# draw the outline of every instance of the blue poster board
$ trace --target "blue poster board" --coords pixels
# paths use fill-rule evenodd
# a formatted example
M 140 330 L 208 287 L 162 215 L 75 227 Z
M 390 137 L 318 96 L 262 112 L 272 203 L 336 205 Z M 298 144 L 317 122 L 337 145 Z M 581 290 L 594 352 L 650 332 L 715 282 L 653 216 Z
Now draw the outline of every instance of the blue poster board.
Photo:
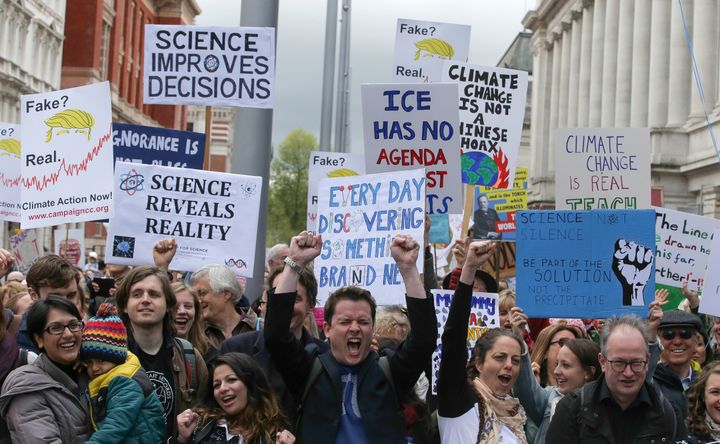
M 449 244 L 451 240 L 450 236 L 449 219 L 448 214 L 435 214 L 433 215 L 429 215 L 431 222 L 431 226 L 429 232 L 429 243 L 434 244 Z
M 631 312 L 643 318 L 647 315 L 647 306 L 654 299 L 655 279 L 654 265 L 655 253 L 655 210 L 594 210 L 590 211 L 522 211 L 517 213 L 517 285 L 518 303 L 529 317 L 604 318 Z
M 205 144 L 205 134 L 192 132 L 119 123 L 114 122 L 112 135 L 113 141 L 115 162 L 120 161 L 165 166 L 198 169 L 203 169 L 203 164 Z

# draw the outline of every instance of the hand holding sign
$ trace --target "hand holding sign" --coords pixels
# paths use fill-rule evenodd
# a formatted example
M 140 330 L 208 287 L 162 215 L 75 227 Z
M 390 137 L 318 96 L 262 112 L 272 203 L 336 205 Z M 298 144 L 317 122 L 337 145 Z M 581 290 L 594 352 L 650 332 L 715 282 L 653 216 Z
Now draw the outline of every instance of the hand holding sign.
M 613 256 L 612 267 L 613 271 L 623 287 L 623 305 L 642 306 L 645 304 L 643 294 L 651 272 L 654 256 L 652 250 L 634 242 L 623 239 L 618 239 L 615 244 L 615 252 Z
M 304 267 L 311 263 L 316 257 L 320 255 L 322 244 L 322 239 L 320 235 L 314 235 L 310 232 L 306 231 L 302 231 L 298 236 L 294 236 L 291 241 L 290 248 L 289 257 L 299 265 Z
M 10 268 L 15 260 L 13 255 L 7 250 L 0 248 L 0 276 L 4 275 Z

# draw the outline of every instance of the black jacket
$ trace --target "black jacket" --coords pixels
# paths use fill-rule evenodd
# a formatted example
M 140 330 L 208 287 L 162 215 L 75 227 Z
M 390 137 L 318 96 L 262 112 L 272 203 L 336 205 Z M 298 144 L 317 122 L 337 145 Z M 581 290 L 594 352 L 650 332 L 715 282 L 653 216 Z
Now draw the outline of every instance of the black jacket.
M 613 434 L 609 418 L 605 408 L 599 400 L 600 394 L 600 388 L 604 380 L 604 376 L 599 380 L 585 384 L 583 388 L 567 395 L 558 403 L 547 434 L 546 443 L 598 443 L 625 444 L 617 441 Z M 637 424 L 636 443 L 675 443 L 677 439 L 684 438 L 686 434 L 683 422 L 684 418 L 677 418 L 670 402 L 658 391 L 651 385 L 645 382 L 644 387 L 649 396 L 651 407 L 646 408 L 643 420 Z
M 277 397 L 284 415 L 290 424 L 294 424 L 296 417 L 298 403 L 292 393 L 290 393 L 281 375 L 276 366 L 271 359 L 270 353 L 265 344 L 264 336 L 261 331 L 253 331 L 232 337 L 222 342 L 219 353 L 237 352 L 244 353 L 252 357 L 264 371 Z M 303 328 L 302 336 L 300 341 L 304 346 L 311 343 L 317 345 L 318 349 L 321 353 L 329 350 L 329 345 L 325 342 L 313 337 Z
M 378 444 L 402 442 L 405 425 L 401 409 L 404 396 L 411 390 L 436 347 L 436 317 L 432 299 L 429 293 L 425 299 L 406 298 L 411 329 L 408 336 L 388 362 L 395 391 L 378 363 L 378 355 L 371 351 L 365 360 L 357 366 L 357 401 L 368 442 Z M 339 429 L 342 412 L 341 374 L 339 366 L 330 351 L 318 355 L 316 351 L 306 350 L 289 329 L 296 293 L 274 294 L 270 293 L 268 303 L 264 334 L 267 347 L 270 351 L 272 358 L 290 390 L 300 399 L 309 378 L 315 357 L 319 356 L 323 369 L 311 384 L 300 415 L 299 426 L 295 433 L 298 443 L 334 444 Z
M 660 389 L 665 397 L 671 404 L 675 410 L 677 416 L 684 418 L 688 417 L 688 407 L 687 398 L 685 394 L 685 390 L 680 379 L 669 367 L 666 363 L 658 364 L 653 376 L 653 384 Z M 695 382 L 699 375 L 699 372 L 693 372 L 691 383 Z

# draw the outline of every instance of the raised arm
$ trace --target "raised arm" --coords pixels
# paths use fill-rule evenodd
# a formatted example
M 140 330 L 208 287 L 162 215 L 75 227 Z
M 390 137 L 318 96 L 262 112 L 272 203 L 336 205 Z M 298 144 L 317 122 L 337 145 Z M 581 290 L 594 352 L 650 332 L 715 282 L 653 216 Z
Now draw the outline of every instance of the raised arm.
M 322 242 L 321 236 L 315 236 L 304 230 L 299 235 L 292 238 L 288 258 L 295 263 L 295 267 L 286 265 L 278 277 L 276 289 L 268 291 L 268 303 L 264 327 L 264 336 L 267 347 L 275 364 L 282 375 L 288 388 L 294 393 L 298 393 L 303 387 L 311 366 L 312 360 L 307 355 L 302 344 L 291 331 L 290 327 L 299 276 L 295 268 L 303 268 L 309 265 L 320 253 Z
M 411 236 L 397 235 L 391 246 L 391 253 L 402 276 L 406 292 L 406 302 L 408 310 L 408 317 L 411 327 L 408 336 L 391 358 L 389 362 L 399 402 L 402 402 L 406 393 L 411 389 L 426 366 L 429 362 L 436 347 L 437 333 L 435 326 L 437 322 L 431 297 L 425 289 L 416 264 L 418 257 L 420 246 Z
M 487 241 L 472 242 L 467 249 L 465 261 L 461 273 L 459 282 L 454 295 L 442 337 L 442 357 L 437 385 L 438 395 L 438 415 L 445 417 L 459 417 L 473 407 L 476 401 L 473 391 L 469 386 L 466 375 L 468 322 L 471 310 L 472 287 L 476 270 L 487 261 L 495 248 L 494 243 Z

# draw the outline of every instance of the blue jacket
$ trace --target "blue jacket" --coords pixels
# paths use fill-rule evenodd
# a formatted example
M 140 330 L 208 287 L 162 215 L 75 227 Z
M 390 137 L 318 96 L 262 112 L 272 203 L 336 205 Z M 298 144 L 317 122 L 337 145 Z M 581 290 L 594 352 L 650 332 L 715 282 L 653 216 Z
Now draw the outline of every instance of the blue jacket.
M 554 409 L 554 405 L 563 396 L 554 386 L 550 386 L 543 388 L 536 380 L 532 370 L 529 353 L 525 352 L 522 356 L 519 375 L 513 388 L 513 391 L 520 401 L 528 416 L 534 423 L 538 425 L 538 430 L 534 440 L 534 444 L 545 444 L 547 432 Z
M 115 367 L 108 372 L 92 380 L 88 386 L 91 423 L 95 432 L 87 443 L 99 444 L 120 443 L 156 444 L 164 441 L 165 427 L 163 409 L 155 393 L 151 382 L 140 365 L 138 358 L 129 351 L 126 362 Z

